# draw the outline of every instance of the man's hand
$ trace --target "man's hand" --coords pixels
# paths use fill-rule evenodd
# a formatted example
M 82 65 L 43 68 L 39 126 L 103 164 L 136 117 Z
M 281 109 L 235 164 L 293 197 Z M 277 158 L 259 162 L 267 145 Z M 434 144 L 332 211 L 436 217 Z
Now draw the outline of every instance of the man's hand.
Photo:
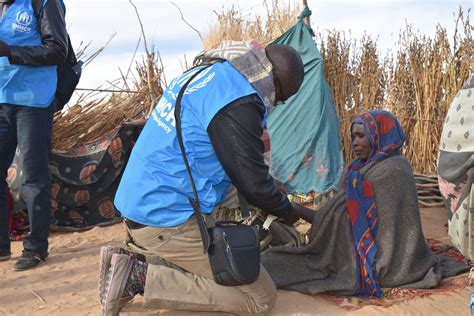
M 301 218 L 301 216 L 298 208 L 294 206 L 296 203 L 291 203 L 291 208 L 289 213 L 283 220 L 284 223 L 291 226 L 297 221 Z
M 295 203 L 291 203 L 294 204 L 295 204 L 298 209 L 299 209 L 300 217 L 304 220 L 311 224 L 312 224 L 315 215 L 315 211 L 314 210 L 303 206 Z
M 10 50 L 10 46 L 8 45 L 4 42 L 0 40 L 0 56 L 4 56 L 9 57 L 11 53 Z
M 296 203 L 291 203 L 291 208 L 290 212 L 287 217 L 283 219 L 285 223 L 289 225 L 293 225 L 297 220 L 301 218 L 310 223 L 312 223 L 315 214 L 313 210 L 305 207 Z

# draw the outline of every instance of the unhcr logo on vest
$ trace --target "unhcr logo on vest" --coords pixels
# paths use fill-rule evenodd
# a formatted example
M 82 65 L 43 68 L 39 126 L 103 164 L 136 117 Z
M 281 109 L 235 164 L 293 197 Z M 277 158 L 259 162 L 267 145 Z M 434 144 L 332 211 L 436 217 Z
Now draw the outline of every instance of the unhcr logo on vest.
M 174 106 L 167 100 L 165 96 L 162 96 L 159 102 L 155 108 L 152 113 L 153 120 L 167 133 L 171 133 L 171 128 L 170 126 L 175 127 Z
M 24 11 L 22 12 L 18 12 L 16 16 L 16 20 L 17 21 L 12 24 L 12 28 L 13 30 L 21 32 L 26 33 L 30 32 L 32 28 L 30 26 L 33 20 L 33 17 L 28 12 Z
M 173 80 L 162 96 L 160 100 L 152 112 L 152 117 L 159 127 L 161 127 L 168 135 L 176 126 L 176 122 L 174 114 L 175 104 L 178 95 L 181 88 L 185 83 L 198 69 L 191 71 Z M 190 84 L 187 88 L 184 94 L 190 94 L 203 88 L 215 77 L 216 73 L 214 72 L 208 75 L 207 75 L 212 68 L 210 67 L 197 76 Z

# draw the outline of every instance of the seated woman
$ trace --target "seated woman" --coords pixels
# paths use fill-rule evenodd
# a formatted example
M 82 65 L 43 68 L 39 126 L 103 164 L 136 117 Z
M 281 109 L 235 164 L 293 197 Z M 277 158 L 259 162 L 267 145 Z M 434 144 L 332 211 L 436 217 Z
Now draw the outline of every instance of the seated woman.
M 340 192 L 317 211 L 313 220 L 309 244 L 302 247 L 293 247 L 281 246 L 271 248 L 262 254 L 262 262 L 278 288 L 293 290 L 309 294 L 328 292 L 345 295 L 382 296 L 381 287 L 428 288 L 436 286 L 442 277 L 441 259 L 430 250 L 423 235 L 418 205 L 416 186 L 412 170 L 407 160 L 401 156 L 400 151 L 406 137 L 397 119 L 387 111 L 376 110 L 360 114 L 353 122 L 351 127 L 352 147 L 357 157 L 349 165 L 344 173 Z
M 438 166 L 438 177 L 440 190 L 445 199 L 445 204 L 448 209 L 448 233 L 453 243 L 465 257 L 474 260 L 474 237 L 473 233 L 474 193 L 474 96 L 474 72 L 469 78 L 453 100 L 447 114 L 440 143 L 440 152 Z

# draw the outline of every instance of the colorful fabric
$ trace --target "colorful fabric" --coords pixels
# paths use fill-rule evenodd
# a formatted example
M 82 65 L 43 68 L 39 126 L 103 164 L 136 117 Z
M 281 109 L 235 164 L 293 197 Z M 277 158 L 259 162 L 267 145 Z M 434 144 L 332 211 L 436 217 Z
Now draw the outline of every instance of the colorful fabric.
M 417 298 L 424 297 L 435 294 L 444 294 L 455 293 L 465 288 L 468 284 L 468 280 L 466 277 L 466 272 L 457 276 L 443 279 L 436 288 L 426 289 L 400 288 L 383 288 L 383 297 L 379 298 L 361 299 L 363 298 L 329 295 L 326 294 L 319 296 L 334 303 L 345 310 L 352 311 L 357 310 L 366 306 L 378 306 L 387 308 L 395 304 L 404 303 L 409 300 Z M 427 239 L 427 242 L 433 252 L 440 256 L 450 257 L 462 264 L 466 260 L 458 250 L 454 247 L 433 239 Z
M 339 120 L 335 109 L 332 92 L 324 77 L 324 63 L 316 45 L 311 35 L 311 30 L 300 20 L 299 22 L 275 41 L 274 43 L 290 45 L 300 53 L 303 61 L 305 76 L 304 80 L 297 94 L 285 101 L 285 105 L 276 107 L 269 115 L 268 126 L 271 143 L 271 174 L 287 188 L 289 192 L 307 194 L 313 191 L 320 195 L 337 189 L 343 168 L 343 161 Z
M 247 80 L 258 93 L 262 99 L 267 109 L 267 114 L 272 111 L 275 101 L 275 90 L 272 71 L 272 65 L 266 56 L 265 51 L 259 42 L 253 40 L 251 41 L 223 41 L 216 49 L 205 50 L 196 57 L 194 64 L 204 64 L 208 63 L 214 59 L 222 59 L 226 60 L 236 68 Z
M 448 211 L 448 233 L 454 245 L 467 257 L 474 261 L 474 236 L 473 231 L 474 215 L 474 72 L 470 77 L 453 100 L 447 114 L 440 142 L 440 150 L 438 164 L 438 178 L 440 190 L 445 200 L 445 204 Z
M 13 228 L 13 218 L 14 202 L 12 194 L 9 188 L 7 188 L 7 207 L 9 222 L 8 226 L 9 230 L 9 232 L 12 232 Z
M 383 288 L 383 297 L 366 299 L 356 297 L 336 296 L 325 294 L 321 295 L 322 298 L 335 304 L 341 308 L 348 311 L 354 311 L 367 306 L 377 306 L 387 308 L 396 304 L 403 304 L 410 300 L 425 297 L 432 295 L 448 295 L 451 293 L 457 293 L 467 287 L 467 280 L 466 273 L 458 276 L 447 279 L 443 279 L 440 283 L 438 287 L 430 289 L 395 288 Z
M 378 229 L 374 237 L 377 251 L 374 263 L 381 288 L 395 288 L 429 289 L 437 286 L 441 278 L 455 275 L 460 269 L 465 269 L 465 265 L 459 266 L 458 262 L 451 258 L 438 256 L 430 250 L 423 235 L 415 181 L 409 162 L 400 155 L 395 154 L 366 165 L 359 171 L 372 183 L 377 209 L 377 219 Z M 310 295 L 326 292 L 337 295 L 360 296 L 360 272 L 356 270 L 356 264 L 352 228 L 346 201 L 347 197 L 344 185 L 335 196 L 319 207 L 315 213 L 307 243 L 302 247 L 275 246 L 262 253 L 261 262 L 278 288 L 296 291 Z
M 372 146 L 372 153 L 367 160 L 362 160 L 357 158 L 351 162 L 348 168 L 346 183 L 346 203 L 351 226 L 355 250 L 356 268 L 356 273 L 360 275 L 359 282 L 359 292 L 362 295 L 375 296 L 381 297 L 383 294 L 381 290 L 377 274 L 375 270 L 375 258 L 377 250 L 374 239 L 378 226 L 378 215 L 373 186 L 371 180 L 365 179 L 359 170 L 370 162 L 380 160 L 392 154 L 398 153 L 405 140 L 405 136 L 400 125 L 394 116 L 390 112 L 379 110 L 362 113 L 356 117 L 352 124 L 360 124 L 364 125 L 365 133 L 369 140 Z
M 139 294 L 143 294 L 144 292 L 145 285 L 148 266 L 147 262 L 137 259 L 133 259 L 133 264 L 130 273 L 129 277 L 127 279 L 122 295 L 122 297 L 132 297 Z
M 440 142 L 440 149 L 449 152 L 474 152 L 474 70 L 463 85 L 453 100 L 447 113 Z
M 143 126 L 144 121 L 134 121 L 120 126 L 106 134 L 96 141 L 82 145 L 66 152 L 62 152 L 53 150 L 50 161 L 50 169 L 52 177 L 52 199 L 51 229 L 62 231 L 78 231 L 92 228 L 97 225 L 104 226 L 122 221 L 113 203 L 115 192 L 132 148 Z M 22 211 L 26 206 L 21 193 L 22 189 L 21 181 L 19 176 L 22 171 L 22 167 L 19 163 L 21 153 L 18 152 L 8 172 L 8 177 L 7 181 L 12 191 L 15 203 L 16 234 L 11 238 L 20 238 L 24 227 Z
M 22 241 L 27 235 L 29 231 L 29 222 L 28 215 L 22 210 L 12 214 L 14 215 L 11 218 L 12 222 L 11 227 L 9 231 L 9 239 L 12 241 Z
M 26 213 L 22 211 L 15 213 L 14 210 L 14 201 L 13 196 L 10 190 L 11 189 L 7 189 L 7 202 L 9 221 L 9 239 L 12 241 L 19 241 L 24 239 L 28 233 L 29 227 L 29 222 L 28 217 Z

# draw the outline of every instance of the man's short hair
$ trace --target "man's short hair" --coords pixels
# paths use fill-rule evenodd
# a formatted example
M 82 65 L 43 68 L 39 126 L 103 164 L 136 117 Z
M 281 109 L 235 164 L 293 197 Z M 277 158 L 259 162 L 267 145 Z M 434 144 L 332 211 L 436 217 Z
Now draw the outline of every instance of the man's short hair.
M 279 101 L 283 101 L 287 99 L 298 91 L 304 79 L 304 68 L 301 56 L 293 47 L 285 44 L 272 44 L 266 47 L 266 54 L 273 67 L 273 75 L 278 78 L 279 82 L 281 83 L 281 87 L 283 94 L 283 100 L 277 100 Z

